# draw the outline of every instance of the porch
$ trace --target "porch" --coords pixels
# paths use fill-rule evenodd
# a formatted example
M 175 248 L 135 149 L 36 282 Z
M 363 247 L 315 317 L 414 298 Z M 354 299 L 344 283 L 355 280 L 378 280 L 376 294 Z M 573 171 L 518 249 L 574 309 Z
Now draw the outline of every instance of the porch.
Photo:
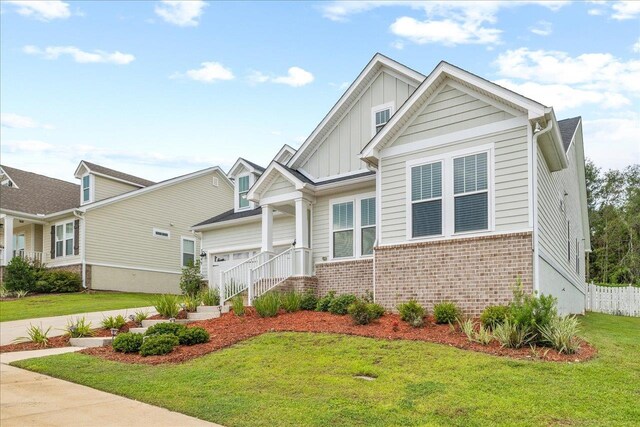
M 3 214 L 0 218 L 0 266 L 6 266 L 12 258 L 17 257 L 34 261 L 41 264 L 49 261 L 50 255 L 48 251 L 44 251 L 44 229 L 43 222 L 24 217 L 5 215 Z

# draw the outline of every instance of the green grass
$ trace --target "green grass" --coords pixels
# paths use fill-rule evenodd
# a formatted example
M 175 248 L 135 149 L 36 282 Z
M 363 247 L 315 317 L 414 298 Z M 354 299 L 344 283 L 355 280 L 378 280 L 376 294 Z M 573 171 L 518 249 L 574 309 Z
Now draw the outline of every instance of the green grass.
M 29 296 L 21 299 L 0 301 L 0 322 L 16 320 L 73 314 L 98 311 L 143 307 L 152 305 L 151 300 L 155 295 L 139 293 L 95 292 L 90 294 L 84 293 L 57 294 Z
M 14 365 L 139 400 L 228 426 L 307 426 L 458 425 L 462 426 L 505 425 L 636 425 L 640 417 L 640 358 L 640 319 L 589 314 L 582 321 L 585 336 L 600 349 L 596 360 L 583 363 L 556 363 L 511 360 L 430 343 L 406 341 L 389 341 L 341 335 L 292 333 L 269 333 L 184 364 L 157 366 L 121 364 L 79 354 L 68 354 L 19 362 Z M 377 377 L 373 382 L 356 379 L 355 374 Z

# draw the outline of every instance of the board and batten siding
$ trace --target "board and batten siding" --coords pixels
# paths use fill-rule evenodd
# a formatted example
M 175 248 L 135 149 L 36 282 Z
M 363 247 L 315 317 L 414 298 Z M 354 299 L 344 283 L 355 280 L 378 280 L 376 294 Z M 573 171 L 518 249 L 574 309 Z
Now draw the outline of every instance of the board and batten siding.
M 199 257 L 200 245 L 195 235 L 191 233 L 190 228 L 197 223 L 228 210 L 233 203 L 233 190 L 219 171 L 213 172 L 96 208 L 86 212 L 86 253 L 87 263 L 105 264 L 162 271 L 177 272 L 181 271 L 181 237 L 194 238 L 196 242 L 196 261 Z M 154 237 L 153 232 L 154 227 L 170 232 L 170 239 Z M 218 187 L 213 185 L 213 176 L 218 177 Z
M 442 146 L 420 150 L 406 154 L 382 158 L 381 193 L 381 235 L 382 245 L 400 243 L 407 241 L 406 206 L 407 201 L 406 174 L 406 161 L 440 155 L 448 152 L 462 150 L 493 143 L 494 147 L 495 183 L 495 232 L 520 231 L 529 228 L 529 218 L 527 126 L 521 126 L 509 130 Z
M 255 250 L 260 250 L 262 243 L 261 224 L 261 216 L 258 214 L 256 220 L 251 222 L 232 225 L 231 224 L 227 227 L 202 232 L 202 246 L 205 251 L 220 252 Z M 289 244 L 293 242 L 295 238 L 295 220 L 293 216 L 289 215 L 275 213 L 273 221 L 273 238 L 274 244 L 288 243 Z
M 139 189 L 140 187 L 135 186 L 100 176 L 94 175 L 94 182 L 95 190 L 94 188 L 95 201 L 99 201 L 122 194 Z
M 265 198 L 289 193 L 295 191 L 295 186 L 289 181 L 285 178 L 279 175 L 275 180 L 261 196 L 261 198 Z
M 319 178 L 338 175 L 363 169 L 364 165 L 358 156 L 363 147 L 367 144 L 372 137 L 372 108 L 383 104 L 394 103 L 394 113 L 415 90 L 415 87 L 383 71 L 377 76 L 344 116 L 337 125 L 321 142 L 315 153 L 300 167 L 314 177 Z

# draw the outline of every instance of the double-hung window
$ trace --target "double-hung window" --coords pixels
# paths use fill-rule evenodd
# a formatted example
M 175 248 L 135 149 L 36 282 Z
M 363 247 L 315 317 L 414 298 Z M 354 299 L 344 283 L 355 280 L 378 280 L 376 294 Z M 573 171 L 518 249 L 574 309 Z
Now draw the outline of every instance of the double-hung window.
M 74 254 L 74 222 L 68 222 L 63 224 L 57 224 L 55 228 L 55 256 L 57 257 L 70 256 Z
M 337 203 L 332 206 L 333 214 L 333 258 L 344 258 L 353 257 L 354 253 L 354 201 Z
M 91 191 L 90 187 L 91 179 L 90 175 L 86 175 L 82 177 L 82 203 L 89 203 L 91 200 Z
M 456 233 L 485 230 L 489 229 L 489 202 L 488 179 L 488 160 L 487 152 L 476 154 L 453 159 L 454 211 L 454 232 Z
M 392 111 L 388 108 L 383 110 L 375 112 L 375 133 L 377 134 L 384 126 L 389 120 L 391 112 Z
M 182 256 L 182 267 L 193 266 L 195 263 L 195 240 L 190 239 L 186 238 L 182 238 L 182 251 L 181 249 Z
M 360 225 L 361 251 L 361 255 L 372 255 L 376 237 L 376 201 L 374 197 L 360 200 L 360 214 L 361 220 Z
M 442 161 L 411 167 L 411 205 L 412 237 L 433 236 L 442 234 Z
M 238 177 L 238 205 L 239 209 L 243 209 L 249 207 L 249 201 L 247 198 L 247 194 L 249 190 L 249 175 L 245 176 Z

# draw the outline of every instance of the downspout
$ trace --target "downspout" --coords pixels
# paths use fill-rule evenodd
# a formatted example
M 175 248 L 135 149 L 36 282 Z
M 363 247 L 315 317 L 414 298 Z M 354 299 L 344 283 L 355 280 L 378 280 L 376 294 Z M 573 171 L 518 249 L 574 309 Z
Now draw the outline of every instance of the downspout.
M 80 242 L 81 262 L 82 284 L 83 289 L 87 290 L 86 277 L 86 261 L 85 238 L 85 217 L 81 211 L 75 210 L 73 212 L 74 216 L 78 218 L 80 222 L 80 233 L 79 231 L 80 238 Z
M 536 129 L 538 125 L 536 121 L 536 128 L 534 128 L 532 142 L 532 163 L 533 189 L 532 194 L 533 202 L 533 249 L 534 255 L 533 270 L 533 289 L 535 293 L 539 292 L 540 285 L 539 280 L 539 243 L 538 206 L 538 137 L 550 131 L 553 126 L 553 121 L 549 120 L 546 127 L 542 130 Z

